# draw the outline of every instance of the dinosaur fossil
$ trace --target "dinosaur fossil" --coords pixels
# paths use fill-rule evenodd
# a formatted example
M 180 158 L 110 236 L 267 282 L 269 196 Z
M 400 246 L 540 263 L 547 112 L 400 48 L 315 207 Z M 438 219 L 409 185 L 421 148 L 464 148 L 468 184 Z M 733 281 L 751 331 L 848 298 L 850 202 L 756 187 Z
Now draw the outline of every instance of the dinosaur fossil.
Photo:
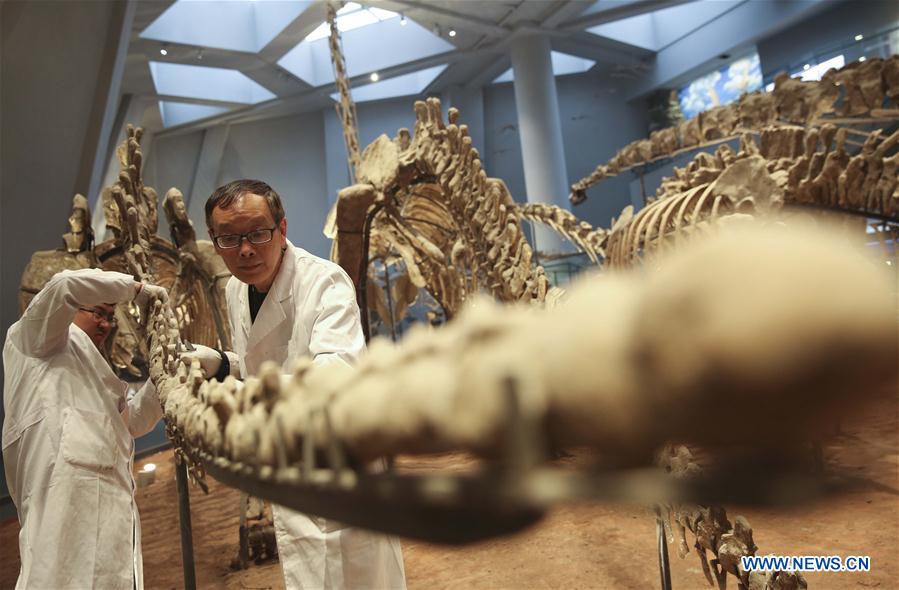
M 613 225 L 607 244 L 609 264 L 618 266 L 631 264 L 641 256 L 652 255 L 666 247 L 675 247 L 682 238 L 709 223 L 732 214 L 764 214 L 787 205 L 805 206 L 810 205 L 837 211 L 852 212 L 894 220 L 899 213 L 899 152 L 891 154 L 899 143 L 899 130 L 884 138 L 879 130 L 871 134 L 859 153 L 851 156 L 845 149 L 846 130 L 824 124 L 820 129 L 791 126 L 771 126 L 762 129 L 758 144 L 749 132 L 742 135 L 740 149 L 736 154 L 728 145 L 720 145 L 714 154 L 700 153 L 685 168 L 675 168 L 673 177 L 663 179 L 655 199 L 634 216 L 632 209 L 625 211 Z
M 301 358 L 290 376 L 271 364 L 243 383 L 205 381 L 197 365 L 187 368 L 177 361 L 182 338 L 177 314 L 159 301 L 148 318 L 150 366 L 174 441 L 193 463 L 194 477 L 202 477 L 205 461 L 236 470 L 244 482 L 320 481 L 319 456 L 327 456 L 335 479 L 349 463 L 359 464 L 393 454 L 464 449 L 501 462 L 517 461 L 505 453 L 510 390 L 525 421 L 535 426 L 541 456 L 570 445 L 586 445 L 609 455 L 639 461 L 670 439 L 708 446 L 742 444 L 777 452 L 770 440 L 729 426 L 728 419 L 738 407 L 746 420 L 764 424 L 774 414 L 795 416 L 790 438 L 778 437 L 776 445 L 795 445 L 818 431 L 827 417 L 847 407 L 846 390 L 873 392 L 897 379 L 893 302 L 880 274 L 821 231 L 784 228 L 758 220 L 748 220 L 750 227 L 729 226 L 666 254 L 642 272 L 612 272 L 586 279 L 551 311 L 521 304 L 501 307 L 487 300 L 477 301 L 441 331 L 412 330 L 399 346 L 376 340 L 358 367 L 316 366 Z M 696 533 L 702 553 L 713 552 L 711 566 L 719 580 L 732 570 L 736 556 L 751 549 L 751 528 L 739 518 L 731 529 L 723 512 L 709 508 L 685 528 Z M 144 277 L 141 237 L 140 214 L 134 194 L 140 185 L 134 181 L 115 190 L 117 210 L 126 212 L 122 242 L 133 271 Z M 421 165 L 438 189 L 450 183 L 413 153 L 402 160 L 417 173 Z M 348 192 L 377 203 L 376 186 L 391 191 L 392 181 L 382 180 Z M 409 174 L 409 168 L 387 166 L 379 169 Z M 170 208 L 177 209 L 177 195 L 171 192 Z M 708 418 L 699 424 L 692 418 L 700 412 Z M 465 503 L 465 497 L 450 496 L 444 500 Z M 359 179 L 376 179 L 371 171 Z
M 602 228 L 595 228 L 587 222 L 580 220 L 570 212 L 553 205 L 542 203 L 526 203 L 518 206 L 521 218 L 529 221 L 541 223 L 548 226 L 575 245 L 590 258 L 593 263 L 598 264 L 605 257 L 604 244 L 608 235 L 608 231 Z
M 181 192 L 171 187 L 163 200 L 163 209 L 168 220 L 172 239 L 177 248 L 179 264 L 175 281 L 170 290 L 170 297 L 181 327 L 182 334 L 189 342 L 219 344 L 224 350 L 230 350 L 230 327 L 227 320 L 224 289 L 230 274 L 220 256 L 215 252 L 213 244 L 206 240 L 197 241 L 195 231 L 186 211 Z
M 501 180 L 486 177 L 465 125 L 458 124 L 458 109 L 449 109 L 449 126 L 444 123 L 439 99 L 415 103 L 416 121 L 413 137 L 407 129 L 400 129 L 393 140 L 382 134 L 359 155 L 355 110 L 333 6 L 328 4 L 329 45 L 340 101 L 336 106 L 343 128 L 352 184 L 340 192 L 325 227 L 325 234 L 333 239 L 332 258 L 346 270 L 356 285 L 366 282 L 366 300 L 384 321 L 399 319 L 372 289 L 369 270 L 361 268 L 363 260 L 401 260 L 407 276 L 403 284 L 426 289 L 442 308 L 447 318 L 453 318 L 466 298 L 483 289 L 503 302 L 525 300 L 543 301 L 549 286 L 542 266 L 532 266 L 532 252 L 521 230 L 521 219 L 547 224 L 579 247 L 596 263 L 602 255 L 603 232 L 579 221 L 567 211 L 548 205 L 518 207 Z M 364 243 L 364 230 L 370 212 L 370 243 Z M 405 302 L 410 300 L 411 287 L 403 292 Z
M 610 161 L 600 165 L 588 176 L 571 185 L 570 201 L 576 204 L 586 199 L 586 190 L 606 178 L 614 176 L 631 167 L 691 149 L 696 149 L 748 131 L 756 132 L 773 125 L 790 125 L 810 128 L 831 123 L 852 123 L 854 118 L 869 116 L 891 119 L 899 118 L 899 110 L 884 108 L 885 103 L 899 107 L 899 54 L 885 60 L 876 58 L 861 62 L 854 62 L 838 70 L 831 70 L 819 81 L 802 82 L 782 74 L 776 78 L 773 92 L 758 91 L 745 94 L 736 102 L 713 108 L 675 126 L 650 133 L 649 139 L 635 141 L 618 151 Z
M 585 444 L 618 457 L 641 457 L 671 439 L 711 446 L 738 444 L 766 448 L 797 443 L 820 428 L 822 420 L 850 404 L 846 390 L 873 392 L 896 379 L 894 308 L 882 275 L 820 231 L 786 228 L 757 221 L 747 228 L 733 227 L 671 253 L 660 267 L 644 273 L 620 272 L 586 279 L 554 310 L 479 302 L 442 330 L 412 330 L 399 346 L 377 341 L 355 369 L 337 365 L 317 366 L 302 358 L 290 377 L 273 365 L 243 383 L 204 381 L 198 367 L 184 368 L 177 361 L 178 332 L 170 314 L 156 313 L 150 326 L 154 344 L 151 371 L 165 406 L 166 416 L 194 450 L 251 468 L 252 473 L 286 469 L 309 459 L 303 444 L 308 437 L 324 453 L 335 440 L 353 459 L 363 462 L 398 453 L 424 453 L 457 448 L 496 458 L 508 419 L 504 403 L 510 381 L 515 384 L 521 412 L 536 424 L 549 449 Z M 744 419 L 762 424 L 784 411 L 797 418 L 789 438 L 774 441 L 729 426 L 728 418 L 739 407 Z M 699 424 L 692 417 L 701 412 L 707 418 Z M 805 407 L 800 417 L 790 408 Z
M 131 272 L 122 241 L 129 236 L 129 217 L 121 215 L 118 202 L 123 191 L 133 191 L 141 196 L 134 203 L 134 217 L 147 227 L 141 234 L 139 253 L 128 254 L 150 262 L 154 283 L 167 288 L 178 302 L 179 324 L 183 336 L 190 341 L 215 346 L 230 341 L 228 322 L 216 322 L 214 310 L 223 305 L 222 280 L 230 276 L 209 241 L 196 241 L 179 193 L 174 189 L 167 194 L 163 207 L 168 217 L 174 244 L 157 235 L 156 194 L 152 188 L 144 187 L 140 179 L 141 155 L 139 145 L 141 130 L 129 126 L 126 139 L 116 150 L 122 172 L 116 185 L 104 188 L 101 197 L 108 228 L 114 233 L 112 238 L 95 244 L 90 224 L 91 217 L 87 199 L 80 195 L 75 195 L 69 220 L 70 230 L 63 237 L 63 249 L 35 252 L 21 277 L 19 300 L 20 311 L 24 311 L 31 299 L 55 273 L 61 270 L 96 267 L 123 272 Z M 145 370 L 141 368 L 147 358 L 140 342 L 140 330 L 135 318 L 124 306 L 116 310 L 118 327 L 113 336 L 107 340 L 105 353 L 119 373 L 133 378 L 146 377 Z
M 406 266 L 411 284 L 429 291 L 452 319 L 466 299 L 483 290 L 500 302 L 544 301 L 549 285 L 542 267 L 534 264 L 533 253 L 523 234 L 522 219 L 547 224 L 584 251 L 596 263 L 603 257 L 606 232 L 576 219 L 571 213 L 546 204 L 517 205 L 502 180 L 487 177 L 482 168 L 477 150 L 472 146 L 466 125 L 458 125 L 458 109 L 449 109 L 449 124 L 444 123 L 439 99 L 415 102 L 416 122 L 413 135 L 401 128 L 394 140 L 382 135 L 364 150 L 357 173 L 358 183 L 339 192 L 336 208 L 336 241 L 332 255 L 357 283 L 364 254 L 363 231 L 367 217 L 372 213 L 369 257 L 387 259 L 394 251 Z
M 789 578 L 793 581 L 795 590 L 808 587 L 800 573 L 775 571 L 766 576 L 763 572 L 748 572 L 742 568 L 741 557 L 754 556 L 758 550 L 753 538 L 753 531 L 746 517 L 736 516 L 732 525 L 724 508 L 717 504 L 705 505 L 673 502 L 661 506 L 661 518 L 668 543 L 676 545 L 678 555 L 683 560 L 690 552 L 686 537 L 687 530 L 694 535 L 693 548 L 700 559 L 702 570 L 709 584 L 713 586 L 717 583 L 719 590 L 726 590 L 728 573 L 736 578 L 740 590 L 758 589 L 762 590 L 779 588 L 774 581 L 782 576 L 781 585 Z M 678 479 L 696 478 L 703 471 L 689 449 L 683 445 L 666 445 L 659 455 L 658 464 Z M 711 562 L 708 557 L 710 552 L 712 556 Z
M 335 81 L 340 99 L 335 105 L 336 112 L 341 122 L 348 159 L 350 178 L 352 182 L 360 161 L 360 153 L 357 127 L 356 122 L 357 118 L 355 104 L 351 97 L 349 80 L 347 74 L 345 61 L 342 50 L 342 42 L 336 20 L 336 9 L 333 2 L 328 2 L 326 8 L 329 27 L 329 47 Z
M 369 211 L 374 215 L 371 221 L 374 247 L 395 250 L 405 264 L 413 284 L 420 288 L 426 287 L 451 317 L 456 314 L 465 299 L 480 290 L 490 293 L 499 301 L 542 301 L 549 287 L 542 267 L 532 265 L 532 251 L 522 232 L 519 211 L 503 182 L 486 176 L 465 125 L 458 125 L 458 110 L 450 108 L 448 125 L 444 123 L 439 99 L 415 103 L 416 122 L 413 136 L 402 128 L 393 140 L 383 134 L 366 148 L 357 171 L 358 183 L 341 191 L 337 203 L 337 241 L 334 256 L 355 281 L 359 279 L 363 249 L 361 234 Z

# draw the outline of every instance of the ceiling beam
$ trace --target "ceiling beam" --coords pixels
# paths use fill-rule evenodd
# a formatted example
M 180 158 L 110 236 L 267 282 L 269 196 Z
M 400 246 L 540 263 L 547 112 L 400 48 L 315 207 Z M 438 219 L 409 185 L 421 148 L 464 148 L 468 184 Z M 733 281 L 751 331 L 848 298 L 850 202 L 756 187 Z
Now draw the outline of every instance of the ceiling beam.
M 277 96 L 288 96 L 297 92 L 310 89 L 312 86 L 288 70 L 276 64 L 266 63 L 261 63 L 252 67 L 246 68 L 241 68 L 239 71 Z
M 556 28 L 560 23 L 574 19 L 595 3 L 595 0 L 567 0 L 563 3 L 554 3 L 551 9 L 541 22 L 541 26 L 545 28 Z
M 481 73 L 475 76 L 467 83 L 463 87 L 467 90 L 472 90 L 489 85 L 493 80 L 511 67 L 511 58 L 506 54 L 502 54 L 495 57 L 490 64 L 481 69 Z
M 230 109 L 241 108 L 248 106 L 247 103 L 200 98 L 189 97 L 177 95 L 173 95 L 153 93 L 154 94 L 144 94 L 136 95 L 138 98 L 151 101 L 163 101 L 183 103 L 210 106 L 222 107 Z
M 260 58 L 271 63 L 275 63 L 301 42 L 327 18 L 327 3 L 319 1 L 312 4 L 279 32 L 258 54 Z
M 635 1 L 599 11 L 587 13 L 562 23 L 557 27 L 561 30 L 571 31 L 579 30 L 628 18 L 694 1 L 695 0 L 635 0 Z
M 288 96 L 280 97 L 252 105 L 242 105 L 242 108 L 164 130 L 158 133 L 158 137 L 178 135 L 226 122 L 234 123 L 274 116 L 272 112 L 280 112 L 309 105 L 320 105 L 323 98 L 331 102 L 330 95 L 337 91 L 335 83 L 331 83 L 319 87 L 306 89 Z M 438 65 L 454 62 L 491 53 L 492 48 L 483 48 L 474 50 L 453 51 L 431 56 L 379 70 L 381 81 Z M 372 83 L 367 72 L 350 79 L 350 88 L 359 88 Z
M 450 64 L 488 54 L 493 53 L 495 49 L 492 46 L 469 50 L 455 50 L 419 59 L 378 70 L 381 81 L 443 64 Z M 369 72 L 350 78 L 350 84 L 351 88 L 361 87 L 372 83 L 369 77 Z M 326 86 L 328 95 L 336 91 L 336 87 L 333 83 Z
M 309 106 L 321 106 L 322 100 L 332 101 L 330 95 L 337 91 L 336 85 L 332 83 L 322 86 L 301 91 L 288 96 L 280 97 L 254 105 L 245 105 L 236 110 L 164 130 L 158 133 L 159 137 L 177 135 L 205 128 L 225 122 L 236 123 L 276 116 Z M 386 68 L 379 71 L 381 81 L 435 66 L 495 55 L 499 61 L 486 68 L 487 76 L 497 67 L 497 63 L 510 63 L 507 56 L 498 53 L 496 44 L 472 50 L 455 50 Z M 360 88 L 372 83 L 368 73 L 350 78 L 350 88 Z M 490 81 L 510 66 L 506 65 L 479 84 L 465 84 L 470 88 L 481 86 Z M 478 81 L 485 76 L 479 76 Z
M 558 51 L 576 56 L 588 58 L 603 64 L 619 64 L 626 67 L 634 67 L 642 64 L 654 55 L 652 51 L 582 31 L 550 37 L 552 48 Z
M 133 24 L 133 33 L 136 37 L 153 22 L 175 2 L 175 0 L 141 0 L 136 3 L 135 16 Z
M 199 46 L 190 44 L 144 39 L 132 40 L 130 53 L 142 53 L 147 56 L 147 60 L 169 63 L 238 69 L 249 67 L 258 63 L 266 63 L 257 56 L 257 54 L 220 48 Z M 164 57 L 160 53 L 160 49 L 165 49 L 167 53 Z

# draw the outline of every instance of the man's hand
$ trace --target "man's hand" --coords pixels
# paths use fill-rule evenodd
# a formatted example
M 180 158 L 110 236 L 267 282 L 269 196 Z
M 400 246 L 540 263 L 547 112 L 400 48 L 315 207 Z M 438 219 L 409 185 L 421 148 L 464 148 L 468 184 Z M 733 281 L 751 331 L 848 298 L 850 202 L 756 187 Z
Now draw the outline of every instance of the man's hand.
M 180 358 L 181 362 L 189 366 L 194 359 L 198 360 L 205 377 L 207 379 L 214 377 L 218 372 L 221 366 L 222 358 L 218 351 L 212 348 L 203 345 L 193 344 L 194 350 L 190 351 L 180 352 Z

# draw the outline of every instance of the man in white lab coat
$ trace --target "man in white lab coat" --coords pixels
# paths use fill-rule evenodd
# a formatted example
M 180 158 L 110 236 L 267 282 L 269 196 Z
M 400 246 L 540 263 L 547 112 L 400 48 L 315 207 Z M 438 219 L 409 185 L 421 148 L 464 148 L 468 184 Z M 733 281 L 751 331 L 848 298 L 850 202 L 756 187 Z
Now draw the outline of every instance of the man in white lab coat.
M 258 372 L 263 361 L 274 361 L 284 366 L 302 356 L 312 357 L 315 363 L 353 363 L 365 348 L 353 283 L 338 265 L 315 256 L 287 241 L 287 223 L 279 195 L 265 182 L 242 179 L 218 188 L 206 203 L 206 221 L 214 244 L 233 276 L 225 289 L 234 351 L 223 352 L 201 347 L 191 356 L 199 359 L 207 375 L 222 379 L 229 374 L 241 377 Z M 401 548 L 397 538 L 348 527 L 329 519 L 306 515 L 275 505 L 273 509 L 278 550 L 287 589 L 360 588 L 387 589 L 406 588 Z
M 116 376 L 99 349 L 114 326 L 114 304 L 134 300 L 144 306 L 156 297 L 165 298 L 165 289 L 137 282 L 127 274 L 86 269 L 56 273 L 33 299 L 21 318 L 9 328 L 2 353 L 5 373 L 3 396 L 5 416 L 2 435 L 2 448 L 8 487 L 17 509 L 21 530 L 19 537 L 21 567 L 16 588 L 107 588 L 128 590 L 143 588 L 140 530 L 132 477 L 133 439 L 150 431 L 163 414 L 154 388 L 150 382 L 128 400 L 127 385 Z

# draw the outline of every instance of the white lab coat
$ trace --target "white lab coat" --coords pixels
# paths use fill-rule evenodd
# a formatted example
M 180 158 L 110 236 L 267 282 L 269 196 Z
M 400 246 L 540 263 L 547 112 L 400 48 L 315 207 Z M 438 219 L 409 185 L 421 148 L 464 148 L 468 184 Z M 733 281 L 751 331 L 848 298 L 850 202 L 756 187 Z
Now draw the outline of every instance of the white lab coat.
M 163 414 L 154 388 L 150 382 L 131 399 L 126 398 L 127 386 L 115 374 L 87 334 L 71 322 L 78 307 L 131 300 L 136 283 L 130 275 L 87 269 L 57 273 L 36 296 L 20 319 L 9 328 L 3 351 L 5 376 L 3 396 L 5 417 L 1 438 L 7 483 L 19 515 L 21 568 L 16 588 L 97 588 L 122 589 L 143 588 L 140 529 L 132 476 L 133 438 L 150 431 Z
M 353 363 L 363 351 L 365 346 L 353 284 L 344 271 L 336 264 L 314 256 L 288 243 L 279 271 L 257 315 L 255 322 L 251 322 L 247 285 L 232 277 L 225 290 L 234 351 L 239 355 L 242 375 L 257 374 L 263 361 L 273 361 L 286 367 L 293 359 L 310 355 L 316 363 L 335 362 Z M 308 516 L 274 504 L 273 513 L 280 560 L 287 589 L 349 588 L 390 589 L 405 589 L 405 577 L 400 544 L 398 538 L 345 526 L 335 521 L 316 516 Z

